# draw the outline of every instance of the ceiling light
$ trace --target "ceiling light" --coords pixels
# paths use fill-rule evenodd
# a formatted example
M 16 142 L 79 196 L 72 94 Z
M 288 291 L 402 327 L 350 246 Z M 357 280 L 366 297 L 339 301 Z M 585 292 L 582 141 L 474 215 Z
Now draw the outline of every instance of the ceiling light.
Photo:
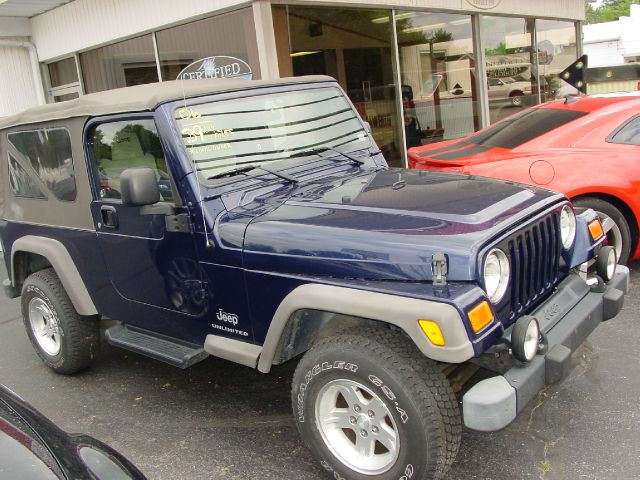
M 321 51 L 302 51 L 300 52 L 291 53 L 290 56 L 291 57 L 297 57 L 321 53 Z
M 433 30 L 442 28 L 446 26 L 446 23 L 438 23 L 436 24 L 429 25 L 423 26 L 418 26 L 405 29 L 402 30 L 403 33 L 410 33 L 427 30 Z
M 395 20 L 400 20 L 412 17 L 417 14 L 413 12 L 403 12 L 405 13 L 400 13 L 395 15 Z M 383 17 L 374 18 L 370 21 L 373 23 L 380 24 L 384 23 L 388 23 L 390 20 L 390 16 L 385 16 Z

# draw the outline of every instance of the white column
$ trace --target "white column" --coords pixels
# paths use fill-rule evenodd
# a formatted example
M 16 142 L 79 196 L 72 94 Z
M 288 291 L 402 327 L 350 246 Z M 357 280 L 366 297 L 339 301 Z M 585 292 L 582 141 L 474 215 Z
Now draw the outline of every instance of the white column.
M 254 19 L 261 75 L 262 79 L 274 79 L 279 78 L 279 73 L 277 53 L 270 0 L 254 0 L 252 4 Z
M 478 112 L 480 120 L 480 125 L 482 129 L 490 124 L 490 115 L 485 54 L 480 29 L 482 15 L 476 14 L 471 16 L 472 22 L 472 26 L 473 46 L 475 54 L 476 88 L 478 99 Z

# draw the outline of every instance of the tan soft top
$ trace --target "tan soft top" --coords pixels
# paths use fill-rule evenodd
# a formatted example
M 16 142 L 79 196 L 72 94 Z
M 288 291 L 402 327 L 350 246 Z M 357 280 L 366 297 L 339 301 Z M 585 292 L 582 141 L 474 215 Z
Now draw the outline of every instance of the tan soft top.
M 108 115 L 123 112 L 151 111 L 161 103 L 187 98 L 207 95 L 222 92 L 280 85 L 334 81 L 332 77 L 322 76 L 305 76 L 307 77 L 284 78 L 273 80 L 207 79 L 176 81 L 170 81 L 115 89 L 86 95 L 74 100 L 34 107 L 17 114 L 0 119 L 0 130 L 15 126 L 73 117 Z

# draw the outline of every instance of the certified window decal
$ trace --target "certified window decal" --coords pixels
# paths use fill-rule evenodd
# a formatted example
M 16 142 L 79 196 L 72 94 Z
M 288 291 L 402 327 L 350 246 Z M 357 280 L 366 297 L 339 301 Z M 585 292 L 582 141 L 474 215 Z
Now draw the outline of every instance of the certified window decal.
M 252 71 L 250 66 L 243 60 L 235 57 L 225 56 L 212 56 L 194 61 L 183 69 L 177 76 L 176 80 L 190 80 L 220 78 L 239 78 L 247 80 L 252 80 Z
M 492 9 L 498 6 L 501 2 L 501 0 L 467 0 L 467 1 L 470 5 L 479 9 L 488 10 Z

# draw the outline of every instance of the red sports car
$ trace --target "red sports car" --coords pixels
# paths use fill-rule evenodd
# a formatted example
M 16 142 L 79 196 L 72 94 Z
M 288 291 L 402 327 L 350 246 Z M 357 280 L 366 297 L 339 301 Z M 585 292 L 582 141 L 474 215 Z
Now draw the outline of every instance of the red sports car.
M 640 257 L 639 238 L 640 200 L 640 93 L 572 97 L 543 104 L 524 110 L 467 137 L 409 149 L 409 167 L 418 169 L 445 170 L 522 182 L 562 192 L 573 200 L 575 206 L 594 208 L 601 216 L 610 244 L 615 246 L 621 263 Z

